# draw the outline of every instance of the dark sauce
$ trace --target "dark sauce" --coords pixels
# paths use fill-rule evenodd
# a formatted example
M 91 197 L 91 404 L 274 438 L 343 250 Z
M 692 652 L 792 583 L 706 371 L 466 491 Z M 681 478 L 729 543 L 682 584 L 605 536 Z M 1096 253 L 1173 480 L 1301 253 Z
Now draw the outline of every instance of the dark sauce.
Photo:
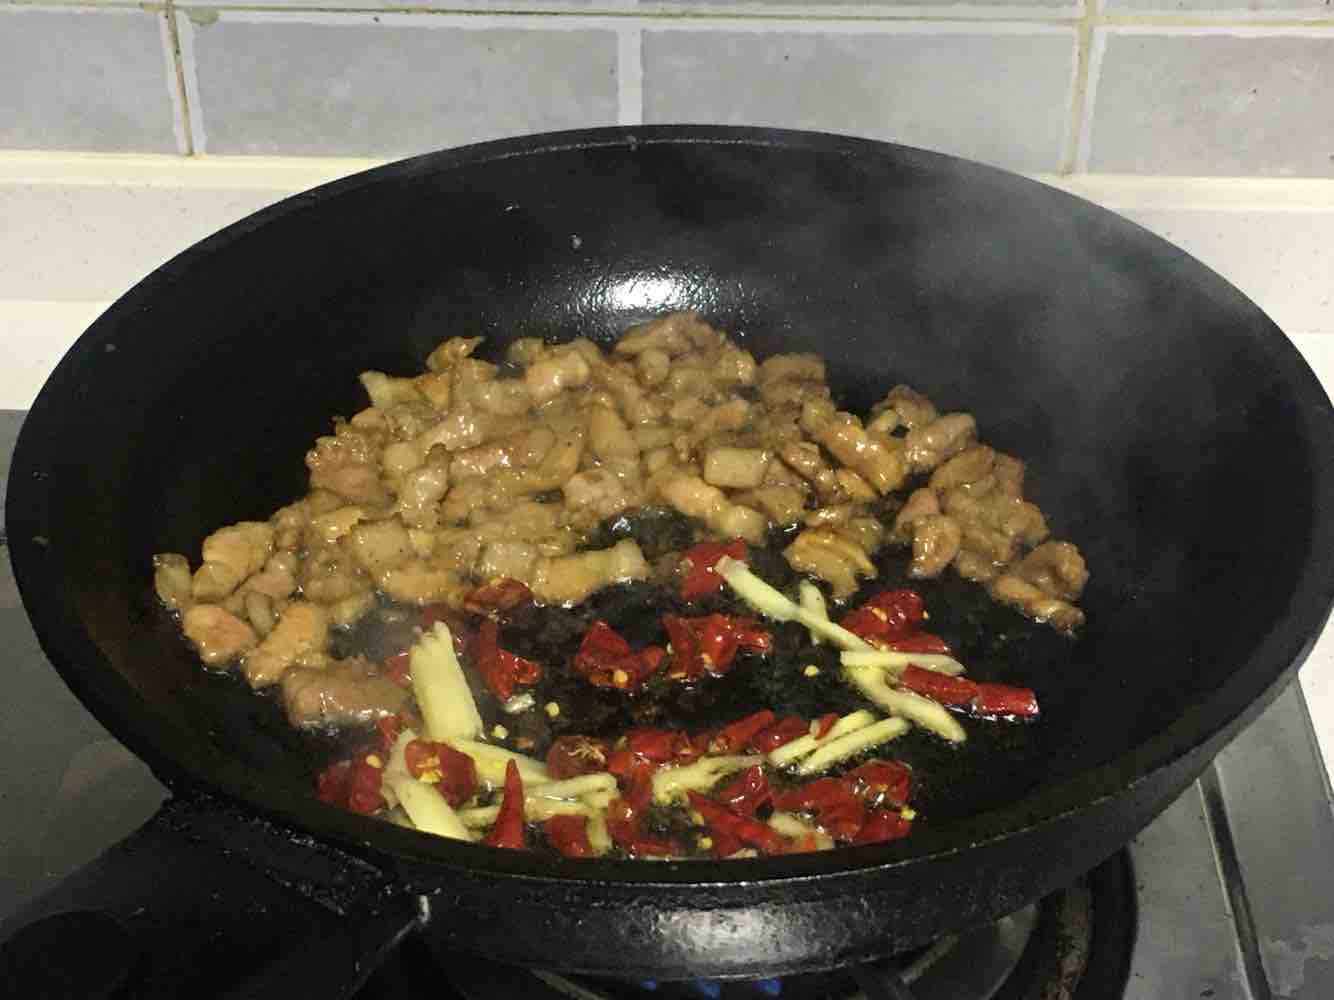
M 603 619 L 637 648 L 667 642 L 659 621 L 663 613 L 755 615 L 728 590 L 688 605 L 662 584 L 636 583 L 603 589 L 575 608 L 525 606 L 507 613 L 502 622 L 501 646 L 544 665 L 544 679 L 532 688 L 534 707 L 511 716 L 470 670 L 470 682 L 489 735 L 497 723 L 508 732 L 501 744 L 541 759 L 554 738 L 572 733 L 614 739 L 633 727 L 645 726 L 698 733 L 764 709 L 809 718 L 873 707 L 843 679 L 837 650 L 827 644 L 815 645 L 806 629 L 794 623 L 767 623 L 775 641 L 768 657 L 741 653 L 726 674 L 687 685 L 668 680 L 664 670 L 633 694 L 592 686 L 570 666 L 589 625 Z M 1047 748 L 1041 720 L 964 719 L 968 740 L 957 746 L 919 728 L 837 767 L 835 774 L 871 757 L 895 758 L 912 766 L 917 824 L 943 823 L 1013 802 L 1037 784 Z M 926 629 L 946 639 L 972 679 L 1001 681 L 1035 688 L 1041 703 L 1045 679 L 1069 667 L 1073 641 L 992 601 L 983 587 L 949 573 L 936 580 L 915 580 L 907 574 L 910 552 L 890 546 L 877 559 L 879 575 L 842 607 L 831 604 L 832 618 L 881 590 L 907 587 L 921 593 L 930 616 Z M 407 648 L 415 639 L 416 609 L 386 604 L 338 637 L 333 654 L 382 658 Z M 634 537 L 651 559 L 686 547 L 696 539 L 690 521 L 676 514 L 655 511 L 605 522 L 589 542 L 589 548 L 605 547 L 624 537 Z M 780 589 L 794 586 L 797 577 L 780 554 L 790 532 L 777 528 L 764 548 L 751 547 L 747 558 L 754 572 Z M 316 758 L 333 759 L 366 737 L 365 730 L 308 733 Z M 652 828 L 679 834 L 689 823 L 680 809 L 656 809 Z

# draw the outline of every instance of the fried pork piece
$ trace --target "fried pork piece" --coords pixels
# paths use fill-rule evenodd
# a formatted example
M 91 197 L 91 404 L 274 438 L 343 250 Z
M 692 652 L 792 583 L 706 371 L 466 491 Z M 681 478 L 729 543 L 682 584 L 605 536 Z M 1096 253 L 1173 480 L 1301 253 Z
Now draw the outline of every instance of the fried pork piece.
M 843 599 L 855 592 L 861 578 L 875 576 L 875 568 L 864 549 L 855 542 L 831 530 L 818 528 L 802 531 L 783 553 L 790 565 L 799 572 L 807 573 L 827 581 L 832 587 L 835 598 Z
M 901 427 L 912 430 L 934 421 L 938 415 L 936 408 L 926 397 L 905 385 L 897 385 L 878 403 L 872 407 L 868 429 L 875 433 L 888 434 Z
M 328 615 L 321 607 L 307 601 L 297 601 L 290 604 L 270 633 L 258 646 L 245 657 L 242 666 L 246 678 L 253 687 L 265 687 L 278 682 L 287 669 L 309 654 L 323 654 L 327 646 L 329 625 Z
M 661 483 L 658 488 L 659 495 L 669 504 L 682 513 L 700 520 L 719 535 L 740 537 L 754 544 L 762 543 L 767 525 L 766 519 L 758 511 L 731 503 L 723 491 L 707 483 L 697 475 L 675 475 Z
M 281 680 L 281 692 L 289 721 L 293 726 L 332 725 L 351 723 L 366 723 L 405 711 L 411 702 L 408 690 L 384 676 L 376 665 L 361 657 L 333 662 L 324 669 L 293 667 L 284 673 Z
M 552 604 L 577 604 L 596 590 L 618 583 L 646 580 L 649 574 L 649 567 L 638 545 L 633 540 L 625 539 L 608 549 L 588 551 L 561 557 L 539 559 L 534 567 L 531 584 L 534 595 L 542 602 Z
M 930 471 L 971 444 L 976 438 L 976 422 L 969 413 L 950 413 L 942 416 L 926 424 L 915 427 L 904 438 L 905 459 L 912 471 Z
M 223 528 L 206 538 L 202 547 L 203 564 L 195 573 L 192 584 L 193 598 L 197 601 L 217 601 L 230 595 L 244 580 L 263 566 L 273 549 L 274 530 L 268 523 L 248 521 Z
M 1015 574 L 1050 595 L 1069 601 L 1077 600 L 1082 594 L 1090 574 L 1083 558 L 1075 546 L 1067 542 L 1053 541 L 1042 544 L 1034 549 L 1012 568 Z
M 204 663 L 212 666 L 230 663 L 254 648 L 258 640 L 251 626 L 217 605 L 197 603 L 185 610 L 182 619 L 184 633 L 195 647 Z
M 1084 623 L 1084 615 L 1082 611 L 1067 601 L 1052 596 L 1040 588 L 1013 574 L 1002 574 L 991 582 L 988 589 L 994 599 L 1011 606 L 1026 616 L 1041 623 L 1047 623 L 1061 631 L 1072 632 Z
M 801 427 L 845 466 L 857 472 L 882 495 L 899 488 L 906 478 L 907 470 L 902 446 L 897 441 L 868 434 L 857 418 L 850 414 L 836 411 L 831 403 L 824 401 L 808 401 L 802 406 Z

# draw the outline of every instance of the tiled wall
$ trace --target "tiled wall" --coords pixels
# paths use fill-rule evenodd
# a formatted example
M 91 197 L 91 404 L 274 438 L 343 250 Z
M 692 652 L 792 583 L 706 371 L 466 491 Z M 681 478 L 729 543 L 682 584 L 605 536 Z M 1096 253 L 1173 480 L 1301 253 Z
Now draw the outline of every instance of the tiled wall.
M 0 1 L 0 148 L 231 154 L 395 156 L 517 133 L 596 125 L 693 121 L 774 125 L 848 132 L 936 148 L 1026 171 L 1334 177 L 1334 8 L 1329 0 L 1087 0 L 1090 7 L 1049 0 L 911 4 L 724 0 L 176 0 L 161 5 L 114 0 L 65 6 Z

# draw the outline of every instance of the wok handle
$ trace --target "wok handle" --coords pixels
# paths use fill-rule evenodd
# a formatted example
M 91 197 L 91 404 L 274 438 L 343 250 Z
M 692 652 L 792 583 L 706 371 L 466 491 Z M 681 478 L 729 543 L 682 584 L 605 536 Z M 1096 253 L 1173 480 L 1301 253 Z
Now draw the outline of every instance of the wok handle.
M 363 862 L 213 800 L 176 798 L 168 801 L 146 824 L 0 924 L 0 979 L 7 995 L 34 997 L 212 997 L 261 1000 L 307 994 L 336 999 L 353 995 L 406 935 L 427 922 L 429 912 L 420 898 L 397 889 L 381 872 Z

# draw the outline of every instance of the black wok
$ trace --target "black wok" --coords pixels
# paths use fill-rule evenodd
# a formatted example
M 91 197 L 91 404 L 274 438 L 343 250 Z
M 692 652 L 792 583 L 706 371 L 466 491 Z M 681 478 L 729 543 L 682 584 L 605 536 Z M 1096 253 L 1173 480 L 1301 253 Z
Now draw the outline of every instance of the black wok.
M 364 905 L 418 893 L 430 902 L 430 933 L 504 961 L 626 976 L 742 975 L 824 967 L 885 953 L 1013 910 L 1095 866 L 1153 818 L 1293 675 L 1327 616 L 1334 591 L 1334 413 L 1312 373 L 1274 324 L 1230 285 L 1179 250 L 1105 210 L 1001 171 L 914 149 L 823 135 L 729 128 L 606 129 L 504 141 L 407 160 L 299 195 L 234 225 L 169 262 L 122 298 L 81 337 L 46 384 L 23 429 L 10 476 L 7 527 L 17 580 L 46 654 L 85 705 L 183 799 L 262 827 L 246 849 L 262 867 L 273 844 L 337 860 L 295 888 L 339 902 L 353 869 L 378 887 Z M 1092 569 L 1086 633 L 1058 669 L 1016 679 L 1039 690 L 1045 753 L 1027 769 L 1019 797 L 889 845 L 771 860 L 666 864 L 563 861 L 432 838 L 326 808 L 313 799 L 307 762 L 269 704 L 203 672 L 151 595 L 150 553 L 192 550 L 217 525 L 266 513 L 304 489 L 301 454 L 333 415 L 359 409 L 356 371 L 413 371 L 445 335 L 611 337 L 633 320 L 676 308 L 696 308 L 759 354 L 800 349 L 824 354 L 844 406 L 861 410 L 895 381 L 909 382 L 945 407 L 974 411 L 987 441 L 1030 460 L 1030 490 L 1061 535 L 1079 542 Z

